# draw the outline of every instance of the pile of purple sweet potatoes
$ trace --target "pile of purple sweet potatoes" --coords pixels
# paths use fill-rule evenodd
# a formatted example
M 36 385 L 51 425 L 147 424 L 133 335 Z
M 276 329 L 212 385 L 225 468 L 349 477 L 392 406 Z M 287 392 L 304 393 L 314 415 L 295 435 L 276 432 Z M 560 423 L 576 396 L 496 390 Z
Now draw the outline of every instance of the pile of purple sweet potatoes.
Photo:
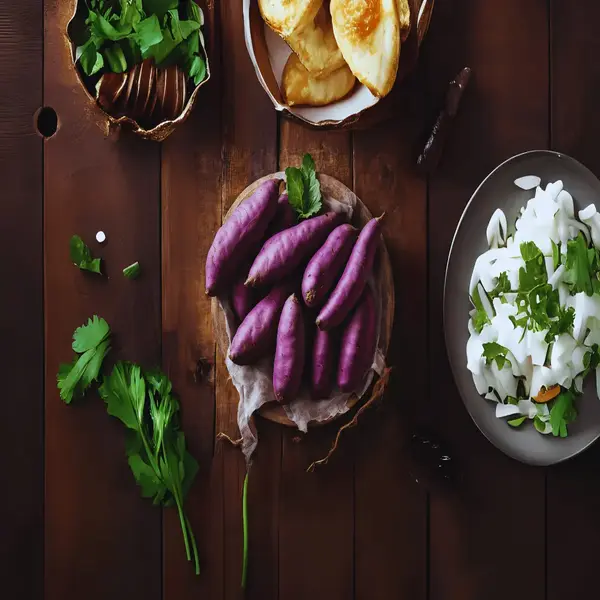
M 296 397 L 303 381 L 307 382 L 312 398 L 316 400 L 329 398 L 336 384 L 342 392 L 356 392 L 360 387 L 372 364 L 377 342 L 377 308 L 372 289 L 368 284 L 380 239 L 380 218 L 370 220 L 360 232 L 346 222 L 346 215 L 330 212 L 297 223 L 295 212 L 288 202 L 286 193 L 279 195 L 280 181 L 271 180 L 264 183 L 248 198 L 241 203 L 217 232 L 208 254 L 206 265 L 206 293 L 211 296 L 229 297 L 239 323 L 229 349 L 229 358 L 238 365 L 250 365 L 274 353 L 273 378 L 274 393 L 279 403 L 288 403 Z

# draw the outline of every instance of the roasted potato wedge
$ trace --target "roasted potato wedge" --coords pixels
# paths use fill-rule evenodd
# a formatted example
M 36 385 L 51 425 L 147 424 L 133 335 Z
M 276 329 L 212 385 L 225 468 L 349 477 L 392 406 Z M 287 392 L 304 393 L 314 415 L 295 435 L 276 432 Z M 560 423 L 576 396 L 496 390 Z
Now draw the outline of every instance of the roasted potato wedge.
M 297 30 L 285 40 L 296 54 L 304 66 L 313 76 L 322 77 L 340 68 L 346 64 L 334 36 L 328 1 L 319 10 L 314 20 L 301 29 Z
M 314 77 L 304 66 L 293 52 L 289 58 L 284 68 L 282 80 L 282 90 L 288 106 L 299 105 L 321 106 L 330 104 L 343 98 L 351 92 L 355 84 L 356 79 L 347 65 L 344 66 L 321 78 Z
M 264 20 L 273 30 L 284 38 L 288 37 L 295 31 L 304 27 L 314 20 L 317 13 L 323 4 L 323 0 L 259 0 L 259 6 L 261 14 Z
M 398 14 L 397 0 L 331 0 L 331 11 L 333 27 L 336 40 L 344 58 L 354 74 L 375 96 L 382 97 L 389 93 L 395 81 L 400 57 L 400 25 Z

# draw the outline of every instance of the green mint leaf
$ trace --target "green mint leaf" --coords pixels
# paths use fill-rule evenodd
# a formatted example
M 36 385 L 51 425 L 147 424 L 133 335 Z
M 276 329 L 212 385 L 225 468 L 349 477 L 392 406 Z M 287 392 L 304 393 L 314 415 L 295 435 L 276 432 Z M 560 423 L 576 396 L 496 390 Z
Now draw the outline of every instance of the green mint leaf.
M 206 62 L 202 57 L 198 56 L 194 56 L 191 61 L 188 68 L 188 76 L 194 81 L 194 85 L 198 85 L 205 79 L 207 71 L 206 70 Z
M 144 10 L 147 15 L 156 14 L 161 20 L 166 13 L 170 10 L 177 9 L 179 5 L 179 0 L 143 0 L 143 6 Z
M 495 360 L 499 369 L 503 369 L 505 365 L 511 366 L 510 360 L 506 358 L 509 349 L 495 342 L 483 343 L 483 356 L 486 360 L 486 364 L 489 365 Z
M 127 427 L 135 431 L 139 431 L 143 422 L 146 390 L 140 367 L 130 363 L 120 362 L 115 365 L 111 374 L 104 378 L 103 382 L 99 389 L 99 393 L 105 402 L 109 414 L 117 418 Z
M 511 427 L 515 427 L 516 428 L 520 426 L 524 423 L 527 418 L 528 417 L 525 416 L 517 418 L 510 420 L 506 421 Z
M 70 257 L 72 261 L 79 269 L 102 274 L 101 267 L 101 259 L 92 257 L 90 249 L 83 241 L 81 237 L 77 235 L 73 235 L 70 241 Z
M 290 167 L 286 169 L 288 200 L 300 219 L 305 219 L 315 215 L 321 210 L 322 204 L 322 199 L 319 182 L 316 175 L 314 162 L 310 154 L 305 154 L 301 168 Z
M 126 278 L 131 279 L 137 279 L 141 272 L 141 268 L 139 262 L 136 262 L 128 266 L 123 269 L 123 274 Z
M 181 35 L 184 40 L 200 29 L 200 25 L 197 21 L 190 20 L 179 21 L 179 27 Z
M 96 14 L 96 16 L 92 18 L 92 24 L 91 28 L 92 34 L 101 39 L 113 41 L 118 41 L 128 36 L 132 31 L 132 27 L 131 23 L 126 23 L 122 24 L 116 21 L 116 26 L 111 23 L 106 17 L 101 14 Z M 90 13 L 91 15 L 95 13 Z
M 304 210 L 304 182 L 302 173 L 300 169 L 293 167 L 288 167 L 285 172 L 286 174 L 286 187 L 288 194 L 288 202 L 297 213 L 298 215 L 302 215 Z
M 104 60 L 102 54 L 99 53 L 93 39 L 90 39 L 85 45 L 77 48 L 76 53 L 76 57 L 80 64 L 85 75 L 92 76 L 101 70 L 104 66 Z
M 75 352 L 82 353 L 88 350 L 95 348 L 109 336 L 110 332 L 110 328 L 108 324 L 104 319 L 95 315 L 88 319 L 87 323 L 77 328 L 74 333 L 72 347 Z

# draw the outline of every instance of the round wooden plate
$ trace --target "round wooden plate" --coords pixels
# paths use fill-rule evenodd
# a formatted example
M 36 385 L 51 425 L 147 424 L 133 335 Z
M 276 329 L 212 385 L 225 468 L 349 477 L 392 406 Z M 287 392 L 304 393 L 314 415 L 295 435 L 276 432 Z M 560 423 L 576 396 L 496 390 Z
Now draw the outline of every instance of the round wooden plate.
M 378 347 L 385 357 L 391 337 L 394 315 L 395 300 L 393 276 L 388 252 L 382 236 L 374 270 L 375 280 L 381 295 L 381 312 L 380 333 Z M 352 224 L 358 228 L 362 228 L 372 217 L 370 212 L 353 191 L 336 179 L 326 175 L 318 175 L 323 195 L 346 204 L 351 204 L 355 203 Z M 211 311 L 214 330 L 219 350 L 226 357 L 229 346 L 224 313 L 219 304 L 217 298 L 212 298 Z M 283 425 L 290 426 L 296 426 L 287 416 L 283 407 L 275 402 L 264 404 L 259 410 L 260 416 Z M 251 184 L 237 197 L 223 220 L 226 221 L 239 204 L 253 194 L 256 189 L 265 181 L 284 178 L 284 172 L 269 174 Z M 350 409 L 359 401 L 360 397 L 353 395 L 348 402 Z M 331 421 L 320 421 L 319 426 Z

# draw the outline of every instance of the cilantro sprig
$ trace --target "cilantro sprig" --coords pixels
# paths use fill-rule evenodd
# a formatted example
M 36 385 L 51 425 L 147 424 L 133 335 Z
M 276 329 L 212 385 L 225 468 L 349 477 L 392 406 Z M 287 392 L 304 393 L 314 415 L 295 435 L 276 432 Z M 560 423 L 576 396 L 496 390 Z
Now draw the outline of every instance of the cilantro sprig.
M 566 271 L 563 280 L 569 287 L 572 294 L 583 292 L 590 296 L 596 293 L 600 293 L 600 281 L 597 276 L 600 271 L 600 254 L 596 248 L 589 248 L 585 237 L 581 233 L 574 239 L 568 241 L 565 265 Z
M 320 183 L 317 177 L 315 164 L 311 155 L 307 153 L 304 155 L 301 168 L 289 167 L 285 170 L 288 196 L 288 201 L 295 211 L 300 219 L 306 219 L 317 214 L 321 210 L 322 204 L 322 196 L 320 187 Z
M 81 237 L 77 235 L 73 235 L 70 241 L 70 256 L 71 260 L 79 269 L 101 274 L 101 258 L 93 258 L 90 248 L 85 244 Z
M 493 361 L 495 361 L 499 369 L 503 369 L 505 365 L 511 366 L 511 361 L 507 358 L 508 348 L 501 345 L 496 342 L 483 343 L 483 356 L 486 360 L 486 365 L 491 365 Z
M 567 425 L 573 422 L 577 416 L 577 412 L 574 404 L 575 394 L 570 390 L 563 389 L 554 401 L 550 413 L 550 424 L 552 428 L 552 434 L 556 437 L 567 437 L 568 434 Z
M 141 366 L 126 362 L 118 362 L 110 375 L 105 378 L 98 392 L 106 404 L 108 414 L 120 420 L 127 427 L 126 448 L 128 463 L 144 497 L 151 498 L 154 504 L 166 507 L 176 505 L 188 561 L 194 561 L 196 575 L 200 572 L 197 545 L 189 520 L 184 511 L 184 500 L 198 471 L 198 464 L 186 449 L 185 437 L 178 424 L 179 403 L 172 392 L 172 384 L 165 374 L 157 370 L 143 373 Z
M 60 397 L 66 404 L 70 404 L 74 398 L 81 396 L 89 389 L 93 382 L 98 380 L 103 360 L 110 350 L 110 328 L 105 320 L 94 315 L 87 323 L 77 328 L 74 333 L 72 347 L 76 354 L 71 364 L 60 364 L 57 376 L 57 386 L 60 392 Z
M 197 86 L 206 76 L 206 53 L 201 29 L 204 23 L 203 13 L 197 3 L 192 0 L 88 0 L 85 22 L 86 40 L 76 48 L 76 58 L 85 74 L 92 77 L 103 69 L 114 72 L 123 72 L 145 59 L 153 59 L 159 67 L 175 64 L 180 65 Z

